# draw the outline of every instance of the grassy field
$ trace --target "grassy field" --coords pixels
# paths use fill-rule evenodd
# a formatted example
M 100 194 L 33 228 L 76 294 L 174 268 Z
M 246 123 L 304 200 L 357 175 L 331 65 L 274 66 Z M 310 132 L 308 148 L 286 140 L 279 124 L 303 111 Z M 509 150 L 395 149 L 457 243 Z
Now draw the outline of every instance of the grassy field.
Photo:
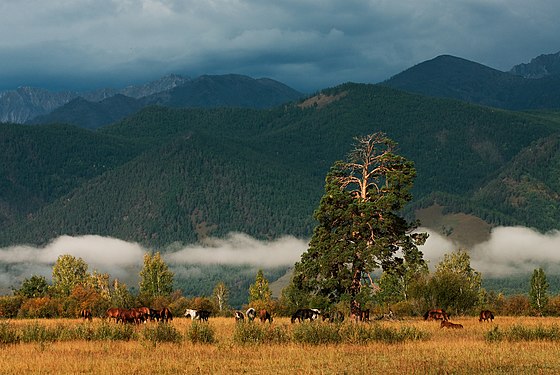
M 186 374 L 227 374 L 240 373 L 263 374 L 456 374 L 529 374 L 560 373 L 560 337 L 550 340 L 529 340 L 488 342 L 484 335 L 497 325 L 502 332 L 513 326 L 534 327 L 556 327 L 560 322 L 560 318 L 499 317 L 492 323 L 480 323 L 473 316 L 453 320 L 465 327 L 461 330 L 440 329 L 438 323 L 415 319 L 379 323 L 384 326 L 399 329 L 406 325 L 428 334 L 426 339 L 393 344 L 387 343 L 310 345 L 294 343 L 241 345 L 234 341 L 235 321 L 231 318 L 211 318 L 209 323 L 214 331 L 217 341 L 212 344 L 194 344 L 185 338 L 177 343 L 153 343 L 144 339 L 136 339 L 129 341 L 89 341 L 81 340 L 23 343 L 0 345 L 0 374 Z M 7 322 L 13 327 L 35 324 L 47 326 L 101 324 L 95 320 L 91 323 L 74 320 L 40 320 L 36 321 L 15 320 Z M 178 318 L 170 324 L 184 336 L 191 326 L 191 320 Z M 287 318 L 277 318 L 272 325 L 283 327 L 289 332 L 294 329 Z M 133 328 L 140 331 L 146 328 L 141 326 Z

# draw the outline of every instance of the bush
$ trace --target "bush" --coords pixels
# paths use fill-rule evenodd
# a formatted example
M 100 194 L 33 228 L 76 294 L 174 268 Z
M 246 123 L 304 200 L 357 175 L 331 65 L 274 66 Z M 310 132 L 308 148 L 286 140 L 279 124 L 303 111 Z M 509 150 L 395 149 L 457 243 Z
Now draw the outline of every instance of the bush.
M 310 322 L 312 323 L 305 322 L 296 326 L 293 331 L 293 341 L 295 342 L 315 345 L 326 344 L 340 343 L 342 339 L 339 329 L 339 325 L 333 324 L 321 324 L 318 322 Z M 346 325 L 350 327 L 350 324 Z
M 52 328 L 48 328 L 44 325 L 40 325 L 38 322 L 34 322 L 34 323 L 26 325 L 22 328 L 21 337 L 21 341 L 26 342 L 24 343 L 36 342 L 40 343 L 45 342 L 53 342 L 59 340 L 61 329 L 62 331 L 63 327 L 59 325 Z
M 136 338 L 136 334 L 134 329 L 132 325 L 113 324 L 103 321 L 93 332 L 92 340 L 107 340 L 118 341 L 116 340 L 128 341 Z
M 199 343 L 208 344 L 216 342 L 215 336 L 215 332 L 210 324 L 197 321 L 193 321 L 189 329 L 188 330 L 186 335 L 192 343 Z
M 237 344 L 252 344 L 256 343 L 271 344 L 280 344 L 290 342 L 290 337 L 286 325 L 278 326 L 257 324 L 253 322 L 238 322 L 236 326 L 233 339 Z
M 2 296 L 0 299 L 0 317 L 5 318 L 14 318 L 16 317 L 24 299 L 19 296 Z
M 20 340 L 18 335 L 16 329 L 6 322 L 0 322 L 0 344 L 14 344 L 19 342 Z
M 342 326 L 340 331 L 342 339 L 344 342 L 356 344 L 362 344 L 373 341 L 376 341 L 388 343 L 397 343 L 409 340 L 420 340 L 428 338 L 429 334 L 414 327 L 402 327 L 399 329 L 392 328 L 379 325 L 347 324 L 349 325 Z
M 560 329 L 554 325 L 550 327 L 544 327 L 540 325 L 536 327 L 527 327 L 519 325 L 514 325 L 504 332 L 500 331 L 497 326 L 484 334 L 485 339 L 490 342 L 497 342 L 506 339 L 510 341 L 533 341 L 537 340 L 560 341 Z
M 171 324 L 157 324 L 153 326 L 145 327 L 142 333 L 142 338 L 151 342 L 155 345 L 157 343 L 168 342 L 177 343 L 182 340 L 182 336 Z
M 484 335 L 485 340 L 491 342 L 497 342 L 502 341 L 504 337 L 504 333 L 503 332 L 499 330 L 498 326 L 494 326 L 492 330 L 487 331 Z

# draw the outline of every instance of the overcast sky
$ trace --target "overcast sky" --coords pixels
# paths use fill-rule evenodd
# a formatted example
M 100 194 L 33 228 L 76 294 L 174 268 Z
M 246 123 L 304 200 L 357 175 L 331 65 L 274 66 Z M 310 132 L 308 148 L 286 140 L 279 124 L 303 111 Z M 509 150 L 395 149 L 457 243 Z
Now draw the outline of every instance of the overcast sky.
M 501 70 L 508 70 L 516 64 L 528 62 L 537 55 L 560 52 L 560 0 L 211 0 L 0 0 L 0 91 L 26 85 L 54 89 L 81 89 L 122 86 L 148 81 L 170 73 L 194 77 L 204 74 L 240 73 L 256 78 L 265 77 L 276 79 L 304 92 L 311 92 L 345 82 L 377 83 L 414 65 L 442 54 L 451 54 Z

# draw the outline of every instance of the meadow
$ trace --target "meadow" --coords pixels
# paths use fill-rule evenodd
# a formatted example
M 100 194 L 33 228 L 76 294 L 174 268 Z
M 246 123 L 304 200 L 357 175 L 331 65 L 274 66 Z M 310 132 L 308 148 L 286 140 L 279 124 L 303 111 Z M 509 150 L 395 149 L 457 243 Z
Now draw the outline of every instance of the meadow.
M 463 324 L 464 328 L 455 330 L 440 328 L 438 322 L 412 318 L 402 320 L 365 323 L 344 323 L 345 329 L 355 329 L 351 325 L 363 325 L 368 329 L 377 327 L 386 329 L 390 332 L 415 332 L 418 337 L 394 342 L 383 338 L 360 343 L 344 341 L 339 343 L 315 344 L 296 342 L 292 339 L 300 324 L 290 324 L 289 318 L 276 318 L 271 326 L 264 330 L 287 333 L 280 341 L 264 343 L 241 342 L 235 337 L 236 324 L 233 318 L 211 318 L 209 323 L 197 323 L 198 328 L 208 328 L 212 333 L 213 343 L 192 343 L 193 322 L 186 318 L 176 318 L 170 323 L 173 332 L 180 332 L 180 337 L 169 342 L 159 341 L 145 332 L 155 332 L 158 322 L 127 327 L 125 331 L 133 335 L 128 339 L 78 339 L 70 337 L 52 340 L 38 333 L 48 331 L 63 331 L 66 326 L 75 332 L 100 332 L 109 325 L 97 318 L 90 322 L 74 319 L 22 320 L 0 321 L 6 338 L 6 328 L 25 336 L 17 342 L 0 344 L 0 373 L 5 374 L 136 374 L 144 373 L 163 374 L 224 374 L 241 373 L 264 374 L 452 374 L 521 374 L 560 373 L 560 318 L 508 317 L 497 317 L 493 323 L 480 323 L 476 317 L 459 317 L 452 322 Z M 306 323 L 308 328 L 331 329 L 326 322 Z M 263 330 L 263 322 L 255 322 L 258 328 Z

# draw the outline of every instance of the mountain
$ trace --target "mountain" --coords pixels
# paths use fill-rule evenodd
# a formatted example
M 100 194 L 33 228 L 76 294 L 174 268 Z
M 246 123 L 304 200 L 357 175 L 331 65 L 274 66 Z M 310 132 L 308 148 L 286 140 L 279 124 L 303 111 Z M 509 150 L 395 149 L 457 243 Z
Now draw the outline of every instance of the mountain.
M 190 79 L 175 75 L 168 75 L 152 82 L 136 86 L 129 86 L 122 89 L 115 89 L 109 88 L 83 92 L 68 91 L 54 92 L 39 88 L 23 87 L 13 90 L 0 92 L 0 122 L 21 123 L 25 123 L 36 117 L 45 115 L 79 97 L 91 102 L 98 102 L 119 94 L 135 98 L 139 98 L 155 94 L 155 93 L 167 90 L 187 82 Z
M 477 63 L 453 56 L 445 55 L 421 63 L 394 76 L 382 84 L 390 87 L 421 94 L 438 97 L 452 98 L 478 104 L 511 110 L 548 109 L 560 108 L 560 75 L 551 75 L 538 79 L 530 79 L 497 70 Z
M 524 77 L 524 78 L 537 79 L 553 75 L 560 75 L 560 52 L 553 54 L 544 54 L 532 59 L 530 63 L 515 65 L 509 72 L 512 74 Z
M 254 79 L 246 76 L 229 74 L 213 76 L 207 75 L 186 81 L 169 89 L 136 99 L 115 95 L 107 98 L 98 103 L 79 98 L 72 101 L 58 108 L 49 114 L 37 117 L 27 122 L 31 124 L 65 123 L 93 129 L 116 122 L 146 106 L 155 105 L 174 107 L 198 107 L 203 108 L 228 107 L 269 108 L 301 98 L 303 94 L 279 82 L 269 79 Z M 135 90 L 136 94 L 148 92 L 148 90 Z
M 54 93 L 44 89 L 25 87 L 21 87 L 16 90 L 6 91 L 0 92 L 0 122 L 23 123 L 29 119 L 49 112 L 63 105 L 74 98 L 78 94 L 71 92 L 66 92 Z
M 4 221 L 0 228 L 0 244 L 44 243 L 61 234 L 101 234 L 160 247 L 176 242 L 191 243 L 209 236 L 222 236 L 231 232 L 243 232 L 264 240 L 288 234 L 300 237 L 310 236 L 314 224 L 312 214 L 322 194 L 325 176 L 332 163 L 347 156 L 355 136 L 382 131 L 398 142 L 402 154 L 415 162 L 418 176 L 413 193 L 415 198 L 405 214 L 412 216 L 416 210 L 437 204 L 449 212 L 461 212 L 477 216 L 491 225 L 524 225 L 544 231 L 557 228 L 560 209 L 557 163 L 547 164 L 558 159 L 557 144 L 560 121 L 554 114 L 512 112 L 453 100 L 412 94 L 380 85 L 346 84 L 322 91 L 315 97 L 270 109 L 230 108 L 175 108 L 150 106 L 115 124 L 92 131 L 70 127 L 9 125 L 9 133 L 0 128 L 4 144 L 11 146 L 0 158 L 5 169 L 0 174 L 1 197 L 12 206 L 4 211 Z M 511 181 L 512 196 L 500 186 Z M 80 135 L 89 147 L 80 147 Z M 77 134 L 69 141 L 66 133 Z M 46 146 L 57 141 L 52 150 Z M 36 202 L 31 208 L 26 202 Z

